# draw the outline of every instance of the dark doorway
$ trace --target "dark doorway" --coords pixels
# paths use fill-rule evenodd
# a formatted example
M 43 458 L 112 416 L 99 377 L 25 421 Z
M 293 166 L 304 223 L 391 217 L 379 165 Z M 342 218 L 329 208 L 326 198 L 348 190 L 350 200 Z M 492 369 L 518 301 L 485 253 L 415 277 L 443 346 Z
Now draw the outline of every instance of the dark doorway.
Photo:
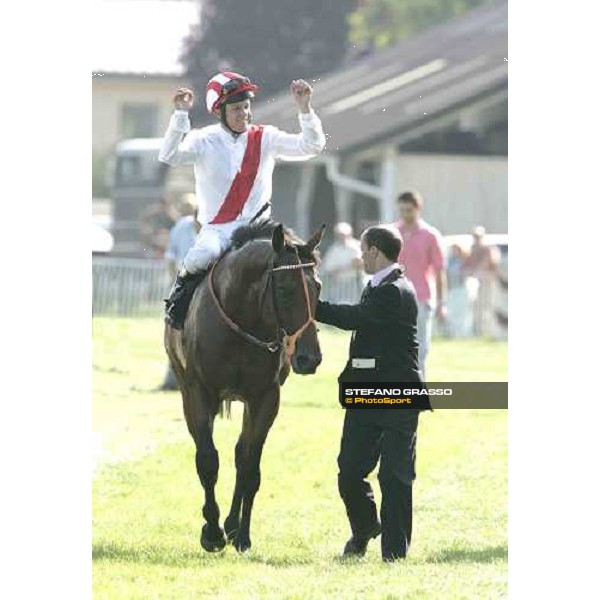
M 325 166 L 318 166 L 315 178 L 313 192 L 310 205 L 309 224 L 309 235 L 313 233 L 322 223 L 326 223 L 327 227 L 320 248 L 323 253 L 333 241 L 333 229 L 337 221 L 337 213 L 334 198 L 334 190 L 333 186 L 326 176 Z

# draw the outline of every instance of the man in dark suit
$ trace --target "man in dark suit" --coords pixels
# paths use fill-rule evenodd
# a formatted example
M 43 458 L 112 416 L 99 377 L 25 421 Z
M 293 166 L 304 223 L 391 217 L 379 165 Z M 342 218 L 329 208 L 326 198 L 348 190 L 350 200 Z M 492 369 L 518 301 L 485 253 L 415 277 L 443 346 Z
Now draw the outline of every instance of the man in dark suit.
M 364 556 L 369 540 L 382 534 L 381 547 L 383 559 L 387 561 L 405 557 L 411 540 L 412 520 L 412 485 L 415 475 L 416 437 L 419 411 L 404 408 L 346 409 L 340 452 L 338 459 L 339 470 L 338 479 L 339 492 L 345 504 L 353 535 L 344 548 L 344 556 Z M 423 389 L 424 385 L 418 364 L 417 319 L 418 305 L 413 285 L 404 277 L 403 269 L 396 261 L 402 247 L 402 239 L 397 229 L 384 226 L 375 226 L 366 230 L 360 239 L 365 271 L 373 276 L 357 305 L 334 304 L 318 301 L 316 320 L 347 330 L 353 330 L 348 362 L 339 377 L 341 382 L 394 382 L 411 383 L 411 388 Z M 366 478 L 379 462 L 378 477 L 382 493 L 381 522 L 378 517 L 372 489 Z

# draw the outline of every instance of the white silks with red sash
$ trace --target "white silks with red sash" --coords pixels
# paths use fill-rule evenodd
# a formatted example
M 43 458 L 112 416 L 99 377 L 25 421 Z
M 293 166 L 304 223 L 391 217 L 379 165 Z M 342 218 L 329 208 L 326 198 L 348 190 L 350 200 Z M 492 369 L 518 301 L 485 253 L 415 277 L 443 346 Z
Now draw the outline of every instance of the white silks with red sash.
M 209 224 L 218 224 L 227 223 L 233 221 L 240 215 L 249 196 L 255 181 L 259 166 L 261 157 L 261 146 L 263 130 L 263 126 L 256 126 L 252 125 L 249 129 L 248 134 L 247 145 L 240 169 L 235 177 L 227 194 L 218 212 Z

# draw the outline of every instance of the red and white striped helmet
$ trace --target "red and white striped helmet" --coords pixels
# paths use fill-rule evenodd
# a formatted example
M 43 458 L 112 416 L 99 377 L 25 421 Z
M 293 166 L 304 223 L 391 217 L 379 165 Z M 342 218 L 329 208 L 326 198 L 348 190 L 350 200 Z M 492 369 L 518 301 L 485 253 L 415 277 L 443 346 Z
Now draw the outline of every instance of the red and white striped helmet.
M 213 76 L 208 82 L 206 92 L 206 104 L 208 112 L 212 114 L 215 109 L 219 109 L 229 98 L 236 97 L 243 93 L 243 97 L 248 97 L 252 98 L 259 89 L 257 85 L 251 83 L 248 78 L 240 74 L 229 71 L 222 71 Z

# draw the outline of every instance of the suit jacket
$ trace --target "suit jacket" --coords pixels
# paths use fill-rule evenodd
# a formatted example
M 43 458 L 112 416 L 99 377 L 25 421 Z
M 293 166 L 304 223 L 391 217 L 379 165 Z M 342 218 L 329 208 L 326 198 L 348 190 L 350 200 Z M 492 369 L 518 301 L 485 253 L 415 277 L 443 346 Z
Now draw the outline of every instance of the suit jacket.
M 348 362 L 337 380 L 347 382 L 355 381 L 402 382 L 421 384 L 414 387 L 422 388 L 423 382 L 418 365 L 417 321 L 418 306 L 416 296 L 413 286 L 405 277 L 401 269 L 395 269 L 376 287 L 367 286 L 363 292 L 360 303 L 355 305 L 335 304 L 319 300 L 315 317 L 319 321 L 346 330 L 353 330 Z

